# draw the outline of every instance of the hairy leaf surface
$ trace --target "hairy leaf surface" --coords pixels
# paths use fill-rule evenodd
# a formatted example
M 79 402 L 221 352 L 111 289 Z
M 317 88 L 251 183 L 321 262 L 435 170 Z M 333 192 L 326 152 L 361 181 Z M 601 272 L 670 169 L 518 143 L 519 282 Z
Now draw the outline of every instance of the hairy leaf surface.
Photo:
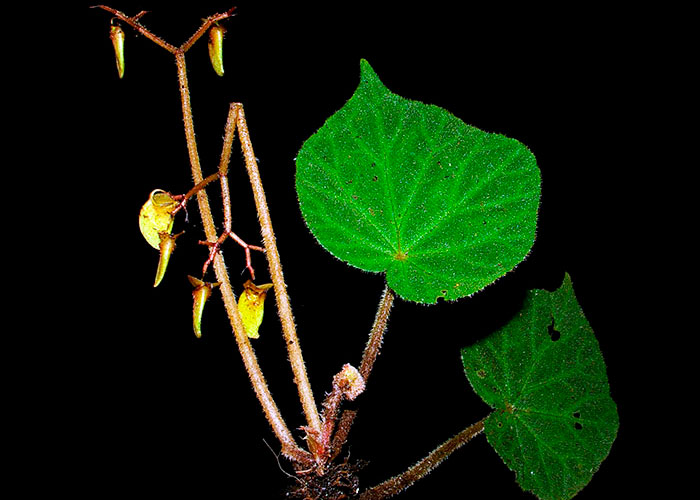
M 362 270 L 385 273 L 388 285 L 403 299 L 433 304 L 440 297 L 450 300 L 471 295 L 510 271 L 526 257 L 534 242 L 540 191 L 540 174 L 533 154 L 518 141 L 469 126 L 442 108 L 403 98 L 389 91 L 366 61 L 362 61 L 360 84 L 351 99 L 305 142 L 297 157 L 296 187 L 301 210 L 306 223 L 321 245 L 336 257 Z
M 488 440 L 509 468 L 515 472 L 519 486 L 545 500 L 570 499 L 587 484 L 609 452 L 616 435 L 619 423 L 616 406 L 610 395 L 605 365 L 597 340 L 575 297 L 569 275 L 557 291 L 531 290 L 520 313 L 498 332 L 477 343 L 462 350 L 462 358 L 466 374 L 472 386 L 485 402 L 495 409 L 485 422 L 485 433 Z

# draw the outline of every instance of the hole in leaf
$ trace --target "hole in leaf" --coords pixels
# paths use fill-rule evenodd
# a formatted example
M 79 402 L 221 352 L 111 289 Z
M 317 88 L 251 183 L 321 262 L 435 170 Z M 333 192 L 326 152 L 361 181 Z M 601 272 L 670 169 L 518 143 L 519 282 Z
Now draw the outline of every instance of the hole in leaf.
M 555 329 L 554 326 L 554 319 L 552 316 L 552 320 L 551 323 L 548 327 L 548 333 L 552 341 L 557 341 L 559 340 L 561 336 L 560 332 Z
M 578 422 L 575 422 L 574 427 L 576 430 L 580 430 L 582 429 L 582 425 Z
M 579 413 L 578 411 L 573 413 L 573 417 L 577 419 L 580 418 L 580 411 Z
M 372 181 L 376 181 L 374 182 L 378 181 L 378 176 L 376 175 L 374 175 L 372 179 Z

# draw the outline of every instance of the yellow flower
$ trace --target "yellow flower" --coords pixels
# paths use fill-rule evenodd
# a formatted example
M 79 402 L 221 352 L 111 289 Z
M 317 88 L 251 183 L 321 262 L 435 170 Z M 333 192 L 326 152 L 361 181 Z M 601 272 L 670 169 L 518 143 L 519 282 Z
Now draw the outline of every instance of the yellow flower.
M 262 322 L 264 311 L 264 301 L 268 290 L 273 287 L 272 283 L 265 284 L 258 286 L 254 284 L 251 280 L 247 280 L 244 284 L 244 290 L 239 298 L 238 305 L 239 311 L 245 327 L 246 333 L 250 338 L 259 338 L 258 330 Z
M 166 192 L 160 189 L 152 191 L 147 201 L 141 209 L 139 216 L 139 226 L 142 234 L 148 243 L 154 248 L 160 250 L 161 240 L 160 233 L 165 233 L 170 234 L 172 231 L 174 220 L 172 212 L 179 204 Z

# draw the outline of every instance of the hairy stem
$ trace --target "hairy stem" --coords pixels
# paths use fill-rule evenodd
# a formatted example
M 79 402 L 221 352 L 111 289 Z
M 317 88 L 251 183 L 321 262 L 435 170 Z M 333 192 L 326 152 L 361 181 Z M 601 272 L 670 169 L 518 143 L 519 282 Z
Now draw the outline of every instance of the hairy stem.
M 185 52 L 190 49 L 193 44 L 215 23 L 222 20 L 232 16 L 236 9 L 235 5 L 225 13 L 215 14 L 205 19 L 200 27 L 179 49 Z
M 347 440 L 351 428 L 358 411 L 353 410 L 346 410 L 343 411 L 337 424 L 337 428 L 333 437 L 331 444 L 329 460 L 334 460 L 340 453 Z
M 130 17 L 115 9 L 104 5 L 94 6 L 108 12 L 175 56 L 179 83 L 186 140 L 195 188 L 189 191 L 183 198 L 182 208 L 189 198 L 196 193 L 207 243 L 215 244 L 218 240 L 207 194 L 203 188 L 213 180 L 220 179 L 224 198 L 228 193 L 228 185 L 226 177 L 235 128 L 238 127 L 245 161 L 253 190 L 271 276 L 274 286 L 278 309 L 296 383 L 309 428 L 316 433 L 321 432 L 321 421 L 307 375 L 297 335 L 266 200 L 241 104 L 235 103 L 231 105 L 219 172 L 203 178 L 195 137 L 185 59 L 185 54 L 200 37 L 215 23 L 231 16 L 235 7 L 224 13 L 216 14 L 205 19 L 199 29 L 180 47 L 174 46 L 152 33 L 139 22 L 146 10 Z M 219 252 L 215 252 L 212 262 L 237 343 L 247 371 L 266 416 L 282 445 L 282 453 L 302 463 L 309 463 L 309 454 L 297 446 L 270 393 L 243 325 L 223 258 Z M 230 220 L 230 206 L 224 208 L 226 220 Z M 245 244 L 247 256 L 250 248 L 259 249 Z M 229 229 L 226 234 L 234 235 Z
M 384 334 L 386 330 L 391 309 L 396 295 L 389 287 L 385 285 L 372 328 L 370 332 L 370 337 L 364 351 L 359 371 L 362 378 L 364 387 L 371 372 L 380 350 Z M 333 388 L 324 405 L 323 423 L 324 427 L 322 437 L 327 441 L 330 437 L 337 420 L 337 416 L 343 397 L 335 383 Z M 341 416 L 341 422 L 338 427 L 338 431 L 330 444 L 330 459 L 335 458 L 345 444 L 357 412 L 346 410 Z M 325 440 L 323 444 L 328 444 Z
M 280 318 L 289 358 L 308 426 L 317 433 L 321 433 L 321 420 L 308 377 L 297 334 L 289 298 L 284 280 L 281 263 L 264 190 L 262 184 L 242 105 L 237 103 L 232 103 L 231 107 L 237 107 L 239 136 L 244 157 L 253 192 L 271 278 L 274 285 L 278 314 Z
M 199 184 L 204 180 L 195 137 L 194 126 L 187 75 L 185 57 L 185 53 L 181 51 L 176 51 L 175 54 L 178 76 L 185 133 L 192 175 L 195 185 Z M 216 231 L 207 195 L 205 190 L 199 190 L 197 193 L 197 198 L 202 218 L 205 234 L 208 241 L 216 241 L 217 238 Z
M 378 500 L 391 497 L 399 493 L 419 480 L 426 476 L 454 452 L 468 442 L 474 437 L 483 432 L 485 418 L 467 428 L 442 444 L 432 452 L 416 464 L 401 474 L 393 477 L 376 486 L 373 487 L 360 494 L 359 500 Z
M 219 252 L 215 257 L 213 263 L 217 281 L 221 283 L 220 288 L 227 313 L 233 329 L 236 341 L 249 377 L 267 418 L 282 446 L 283 454 L 293 457 L 298 457 L 303 453 L 296 444 L 270 392 L 246 333 L 237 305 L 223 257 Z M 189 153 L 193 179 L 196 185 L 203 181 L 203 177 L 196 144 L 189 92 L 184 51 L 177 51 L 175 55 L 178 74 L 186 139 Z M 197 193 L 198 202 L 207 241 L 213 242 L 217 240 L 216 230 L 205 189 Z
M 139 19 L 148 12 L 143 10 L 138 14 L 131 17 L 126 15 L 120 11 L 105 5 L 96 5 L 92 8 L 99 8 L 111 13 L 117 18 L 126 23 L 136 30 L 144 36 L 171 53 L 176 54 L 178 51 L 184 53 L 215 23 L 230 17 L 235 9 L 235 7 L 224 13 L 215 14 L 205 19 L 199 29 L 191 36 L 189 40 L 179 47 L 172 45 L 151 32 L 139 23 Z
M 210 175 L 205 178 L 199 183 L 194 186 L 186 193 L 177 199 L 181 199 L 181 206 L 174 210 L 172 213 L 173 217 L 182 207 L 183 209 L 186 204 L 190 198 L 206 187 L 207 185 L 216 180 L 219 179 L 220 174 L 221 173 L 217 172 Z
M 99 8 L 111 13 L 117 18 L 126 23 L 145 37 L 147 38 L 171 53 L 175 54 L 178 48 L 168 43 L 159 37 L 152 33 L 138 22 L 139 18 L 146 14 L 146 10 L 141 12 L 135 16 L 130 17 L 119 11 L 105 5 L 97 5 L 93 8 Z
M 385 286 L 370 334 L 370 337 L 365 349 L 359 370 L 366 383 L 380 350 L 383 339 L 383 336 L 387 326 L 388 320 L 395 296 L 394 292 L 387 286 Z

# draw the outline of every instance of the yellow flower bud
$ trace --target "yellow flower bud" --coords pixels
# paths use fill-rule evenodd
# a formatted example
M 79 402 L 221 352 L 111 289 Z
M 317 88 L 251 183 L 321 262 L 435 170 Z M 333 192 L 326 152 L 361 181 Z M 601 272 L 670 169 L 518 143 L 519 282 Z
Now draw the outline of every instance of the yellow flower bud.
M 117 24 L 112 24 L 110 28 L 110 38 L 112 42 L 115 54 L 116 62 L 119 78 L 123 78 L 124 74 L 124 44 L 125 34 L 122 28 Z
M 139 216 L 139 226 L 142 234 L 149 244 L 154 248 L 160 250 L 161 240 L 160 233 L 164 232 L 170 234 L 172 230 L 174 219 L 172 212 L 179 204 L 166 192 L 157 188 L 150 195 L 148 200 L 141 209 Z
M 214 24 L 209 31 L 209 37 L 208 46 L 210 59 L 213 67 L 218 76 L 223 76 L 224 72 L 223 65 L 223 57 L 222 53 L 223 41 L 223 37 L 226 30 L 221 26 L 217 24 Z
M 160 242 L 159 246 L 160 250 L 160 256 L 154 284 L 154 288 L 158 286 L 162 280 L 166 271 L 171 255 L 175 248 L 175 241 L 182 233 L 176 235 L 172 235 L 168 232 L 162 231 L 164 232 L 159 233 Z
M 213 283 L 205 282 L 194 277 L 188 276 L 189 281 L 195 288 L 193 291 L 193 329 L 196 337 L 201 339 L 201 322 L 205 303 L 211 295 L 213 288 L 219 286 L 219 283 Z
M 246 333 L 250 338 L 259 338 L 258 331 L 262 321 L 264 312 L 264 302 L 267 292 L 274 285 L 270 283 L 257 286 L 251 280 L 247 280 L 244 284 L 244 292 L 239 296 L 238 308 L 245 327 Z

